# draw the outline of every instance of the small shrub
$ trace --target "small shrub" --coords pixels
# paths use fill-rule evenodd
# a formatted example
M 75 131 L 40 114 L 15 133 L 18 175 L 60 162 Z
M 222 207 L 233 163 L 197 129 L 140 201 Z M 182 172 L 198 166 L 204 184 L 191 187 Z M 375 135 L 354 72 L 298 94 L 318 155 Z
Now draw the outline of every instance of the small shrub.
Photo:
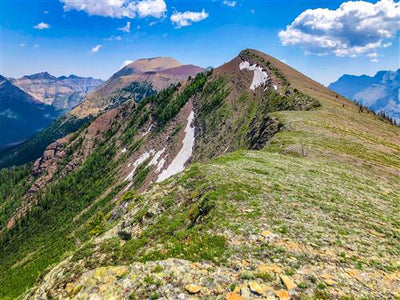
M 152 271 L 154 273 L 160 273 L 164 271 L 164 269 L 161 265 L 157 265 Z
M 274 281 L 275 278 L 274 278 L 273 274 L 267 272 L 263 273 L 265 272 L 260 272 L 255 274 L 255 277 L 261 279 L 265 281 L 270 282 Z

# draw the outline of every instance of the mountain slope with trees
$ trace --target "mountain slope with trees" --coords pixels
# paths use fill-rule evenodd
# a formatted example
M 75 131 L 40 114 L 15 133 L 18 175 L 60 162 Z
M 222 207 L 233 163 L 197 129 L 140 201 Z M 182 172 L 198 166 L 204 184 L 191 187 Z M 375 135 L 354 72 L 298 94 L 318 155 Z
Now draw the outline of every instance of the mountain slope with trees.
M 245 50 L 227 64 L 170 87 L 137 103 L 132 100 L 93 119 L 88 126 L 50 145 L 28 174 L 24 169 L 16 169 L 19 175 L 0 186 L 6 197 L 1 204 L 0 263 L 0 297 L 12 299 L 20 295 L 30 299 L 69 298 L 86 299 L 98 297 L 117 299 L 224 297 L 228 299 L 265 298 L 356 298 L 369 297 L 395 299 L 399 292 L 399 219 L 400 129 L 376 115 L 360 111 L 359 107 L 272 57 L 254 50 Z M 18 187 L 19 195 L 9 194 L 10 186 Z M 175 164 L 187 167 L 177 175 Z M 173 176 L 160 180 L 167 169 Z M 12 178 L 12 171 L 3 175 Z

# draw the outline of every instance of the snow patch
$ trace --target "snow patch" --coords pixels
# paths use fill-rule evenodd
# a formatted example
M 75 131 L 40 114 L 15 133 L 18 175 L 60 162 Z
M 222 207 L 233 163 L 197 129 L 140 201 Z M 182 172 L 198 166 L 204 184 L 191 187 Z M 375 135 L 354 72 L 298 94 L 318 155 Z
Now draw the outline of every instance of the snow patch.
M 165 163 L 165 158 L 163 158 L 158 162 L 157 166 L 156 171 L 156 173 L 158 173 L 162 170 Z
M 159 173 L 161 170 L 165 162 L 165 159 L 160 156 L 164 153 L 165 153 L 166 148 L 163 148 L 163 149 L 157 152 L 149 163 L 148 166 L 156 166 L 156 173 Z
M 242 61 L 239 66 L 240 70 L 246 69 L 254 72 L 254 75 L 252 83 L 250 87 L 250 89 L 254 91 L 254 90 L 260 86 L 265 85 L 269 77 L 267 73 L 268 72 L 263 71 L 262 67 L 258 66 L 257 65 L 257 64 L 252 65 L 247 61 Z
M 145 136 L 150 133 L 150 132 L 154 126 L 154 124 L 151 124 L 147 130 L 147 131 L 142 134 L 141 137 L 141 138 Z
M 150 156 L 155 154 L 155 150 L 153 149 L 149 151 L 142 154 L 133 164 L 133 169 L 125 179 L 125 181 L 128 180 L 132 180 L 135 172 L 138 166 L 148 159 Z
M 133 183 L 131 181 L 124 189 L 122 192 L 124 193 L 124 192 L 128 191 L 130 187 L 131 187 Z
M 183 144 L 181 149 L 177 155 L 173 160 L 166 170 L 161 173 L 156 182 L 161 182 L 170 177 L 184 170 L 184 164 L 188 161 L 192 154 L 193 149 L 195 140 L 195 128 L 192 124 L 194 117 L 194 113 L 192 110 L 189 116 L 187 124 L 185 130 L 185 136 L 183 140 Z

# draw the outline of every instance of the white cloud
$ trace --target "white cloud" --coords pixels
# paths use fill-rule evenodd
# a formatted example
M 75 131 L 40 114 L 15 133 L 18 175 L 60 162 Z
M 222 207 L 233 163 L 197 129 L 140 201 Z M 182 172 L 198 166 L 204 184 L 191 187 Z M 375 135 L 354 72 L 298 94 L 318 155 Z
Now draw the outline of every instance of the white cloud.
M 20 47 L 22 48 L 26 47 L 26 44 L 24 43 L 20 43 Z
M 379 54 L 375 52 L 371 52 L 373 53 L 368 53 L 366 56 L 371 59 L 371 62 L 377 63 L 378 61 Z
M 100 44 L 98 45 L 97 45 L 91 49 L 91 54 L 97 53 L 102 47 L 102 45 Z
M 84 11 L 90 15 L 95 15 L 116 18 L 122 18 L 126 17 L 130 18 L 141 17 L 152 17 L 159 18 L 163 17 L 167 9 L 166 4 L 164 0 L 105 0 L 101 1 L 85 0 L 60 0 L 64 5 L 64 10 L 66 11 L 73 10 Z
M 372 58 L 377 58 L 379 56 L 378 53 L 374 52 L 372 53 L 367 54 L 367 57 Z
M 224 5 L 231 7 L 235 7 L 237 3 L 236 1 L 225 0 L 221 3 Z
M 255 9 L 251 9 L 250 12 L 250 13 L 255 14 Z
M 37 49 L 40 48 L 39 44 L 34 44 L 33 47 L 33 49 Z
M 350 1 L 342 3 L 338 9 L 334 10 L 318 8 L 319 9 L 309 9 L 300 14 L 286 29 L 279 32 L 279 36 L 283 45 L 298 45 L 302 47 L 306 54 L 316 54 L 320 55 L 331 54 L 338 56 L 347 56 L 354 57 L 371 53 L 375 53 L 377 49 L 384 47 L 388 47 L 392 44 L 388 40 L 394 38 L 400 29 L 400 3 L 392 0 L 380 0 L 374 4 L 364 1 Z
M 120 36 L 114 36 L 114 35 L 107 38 L 104 38 L 105 41 L 121 41 L 122 39 L 122 37 Z
M 118 30 L 129 33 L 130 31 L 130 29 L 131 23 L 128 21 L 125 26 L 121 27 L 122 28 L 117 28 L 117 30 Z
M 39 30 L 48 29 L 50 28 L 50 25 L 46 23 L 42 22 L 41 22 L 37 25 L 32 27 Z
M 193 22 L 197 22 L 201 21 L 205 19 L 209 16 L 209 14 L 205 12 L 204 8 L 201 12 L 193 12 L 189 11 L 183 12 L 179 12 L 175 11 L 171 16 L 170 19 L 172 23 L 176 25 L 177 28 L 185 27 L 186 26 L 190 26 Z
M 48 14 L 50 12 L 46 10 L 42 12 L 44 13 L 42 14 Z

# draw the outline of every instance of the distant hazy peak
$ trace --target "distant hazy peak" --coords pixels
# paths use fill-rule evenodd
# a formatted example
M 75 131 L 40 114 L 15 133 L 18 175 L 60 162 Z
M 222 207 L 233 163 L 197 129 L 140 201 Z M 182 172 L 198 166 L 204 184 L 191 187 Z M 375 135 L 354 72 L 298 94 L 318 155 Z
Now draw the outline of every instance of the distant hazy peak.
M 342 95 L 348 98 L 358 102 L 377 112 L 383 111 L 388 115 L 400 121 L 400 100 L 399 96 L 400 80 L 400 68 L 396 71 L 384 70 L 377 72 L 374 76 L 362 75 L 359 76 L 346 74 L 342 76 L 336 81 L 330 84 L 329 88 Z
M 34 73 L 36 74 L 26 75 L 21 78 L 22 79 L 28 79 L 32 80 L 41 79 L 47 79 L 56 80 L 58 79 L 54 76 L 45 71 L 46 72 Z
M 127 65 L 113 75 L 110 79 L 115 79 L 119 77 L 124 76 L 135 74 L 139 74 L 147 72 L 154 72 L 177 67 L 182 66 L 182 64 L 176 60 L 170 57 L 156 57 L 152 58 L 147 58 L 139 59 Z

